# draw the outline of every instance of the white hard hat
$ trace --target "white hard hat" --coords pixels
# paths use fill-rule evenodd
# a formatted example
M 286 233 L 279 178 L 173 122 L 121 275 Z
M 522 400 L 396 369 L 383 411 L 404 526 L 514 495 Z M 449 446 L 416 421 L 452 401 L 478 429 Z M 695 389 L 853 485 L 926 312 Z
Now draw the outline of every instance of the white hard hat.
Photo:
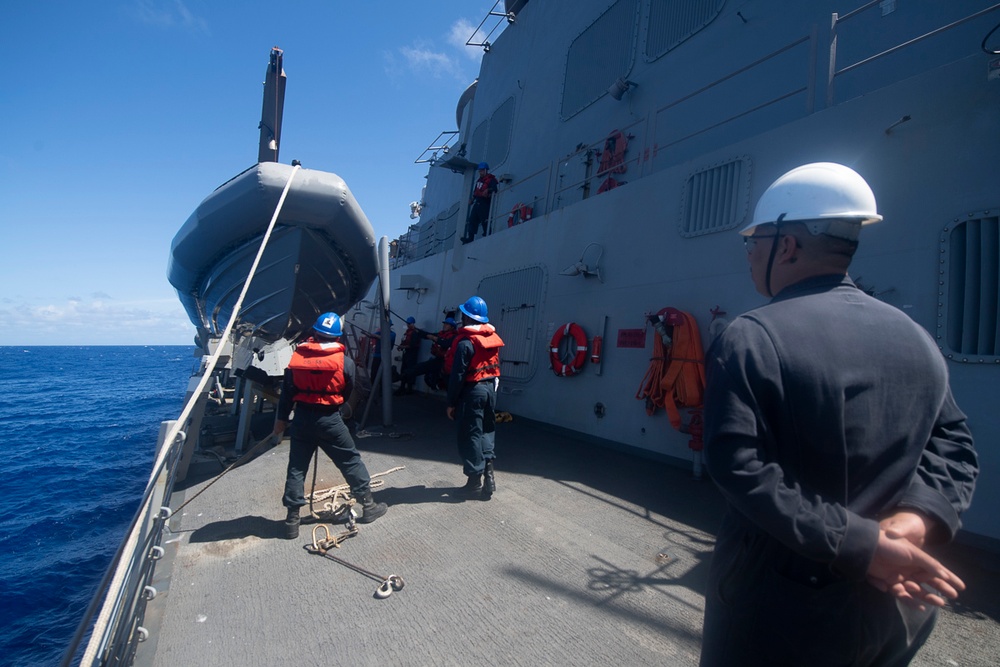
M 883 217 L 877 213 L 874 194 L 866 182 L 857 172 L 843 165 L 825 162 L 802 165 L 784 174 L 770 185 L 757 203 L 752 222 L 739 231 L 743 235 L 751 235 L 758 225 L 802 222 L 813 235 L 824 234 L 853 241 L 857 239 L 861 226 L 881 221 Z

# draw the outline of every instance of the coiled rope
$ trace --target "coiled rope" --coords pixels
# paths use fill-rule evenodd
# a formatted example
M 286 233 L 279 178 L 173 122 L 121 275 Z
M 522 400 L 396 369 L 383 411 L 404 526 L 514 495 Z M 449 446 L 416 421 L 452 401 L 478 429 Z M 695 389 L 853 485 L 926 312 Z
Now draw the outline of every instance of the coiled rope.
M 344 505 L 353 505 L 354 501 L 348 484 L 343 484 L 316 490 L 316 466 L 314 461 L 313 491 L 307 496 L 309 512 L 312 517 L 317 519 L 322 518 L 321 514 L 338 515 Z M 374 490 L 384 485 L 384 480 L 378 478 L 403 469 L 406 466 L 398 466 L 382 472 L 371 474 L 370 489 Z M 324 503 L 318 511 L 313 509 L 314 504 L 318 504 Z

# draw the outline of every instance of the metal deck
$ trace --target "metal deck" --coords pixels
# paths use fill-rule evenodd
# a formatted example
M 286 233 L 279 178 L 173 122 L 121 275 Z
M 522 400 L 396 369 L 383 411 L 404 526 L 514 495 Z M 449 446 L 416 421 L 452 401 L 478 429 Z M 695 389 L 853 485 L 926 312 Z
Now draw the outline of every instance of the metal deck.
M 311 526 L 303 525 L 299 540 L 282 540 L 284 509 L 280 503 L 287 460 L 287 441 L 221 478 L 172 519 L 173 533 L 164 537 L 167 555 L 156 571 L 157 597 L 149 603 L 145 623 L 152 634 L 139 649 L 136 665 L 507 665 L 698 665 L 706 572 L 723 503 L 710 480 L 695 481 L 686 470 L 569 438 L 518 418 L 497 426 L 497 492 L 491 501 L 456 501 L 452 492 L 465 481 L 456 453 L 454 429 L 439 398 L 413 394 L 394 401 L 395 426 L 357 440 L 371 474 L 406 466 L 385 476 L 375 498 L 390 504 L 389 512 L 332 553 L 376 574 L 402 576 L 406 587 L 383 600 L 374 599 L 377 582 L 328 559 L 306 552 Z M 956 605 L 943 613 L 936 631 L 913 665 L 996 665 L 1000 656 L 1000 580 L 997 556 L 952 546 L 941 556 L 970 586 Z M 344 483 L 333 464 L 321 454 L 317 489 Z M 187 490 L 174 492 L 173 508 L 211 481 L 191 479 Z

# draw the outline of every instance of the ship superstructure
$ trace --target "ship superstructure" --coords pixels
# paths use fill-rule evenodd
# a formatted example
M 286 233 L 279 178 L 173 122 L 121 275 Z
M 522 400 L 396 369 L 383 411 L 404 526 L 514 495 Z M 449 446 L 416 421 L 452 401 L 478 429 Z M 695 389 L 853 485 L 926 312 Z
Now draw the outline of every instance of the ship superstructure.
M 470 294 L 483 296 L 506 342 L 499 405 L 512 413 L 698 468 L 697 415 L 685 414 L 681 433 L 640 398 L 659 332 L 649 323 L 670 308 L 693 315 L 705 347 L 728 318 L 763 303 L 753 289 L 737 229 L 745 225 L 762 190 L 780 174 L 801 163 L 829 161 L 850 165 L 871 183 L 886 223 L 866 229 L 851 274 L 866 291 L 902 309 L 934 336 L 949 363 L 954 392 L 982 444 L 1000 437 L 995 392 L 1000 354 L 998 214 L 1000 189 L 991 163 L 1000 146 L 1000 35 L 1000 5 L 989 2 L 768 2 L 596 0 L 573 3 L 527 2 L 515 9 L 502 33 L 484 47 L 480 76 L 458 100 L 458 129 L 444 132 L 419 159 L 430 164 L 421 198 L 412 205 L 420 220 L 395 242 L 393 311 L 429 328 Z M 490 235 L 461 244 L 470 193 L 479 161 L 486 161 L 501 183 L 492 205 Z M 552 372 L 552 342 L 569 322 L 584 329 L 589 359 L 570 377 Z M 996 491 L 984 485 L 964 520 L 968 534 L 1000 539 Z M 984 478 L 1000 467 L 1000 457 L 980 447 Z M 600 341 L 599 363 L 589 363 L 596 337 Z

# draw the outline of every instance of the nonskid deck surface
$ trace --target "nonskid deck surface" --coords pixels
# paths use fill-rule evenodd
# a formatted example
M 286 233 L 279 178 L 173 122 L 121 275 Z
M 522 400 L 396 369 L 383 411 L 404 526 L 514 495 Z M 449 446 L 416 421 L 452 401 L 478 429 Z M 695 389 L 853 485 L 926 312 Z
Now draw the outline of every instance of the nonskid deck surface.
M 151 629 L 150 640 L 140 647 L 137 665 L 465 665 L 698 664 L 707 565 L 724 504 L 709 480 L 695 481 L 688 471 L 578 441 L 518 419 L 497 425 L 497 492 L 491 501 L 457 501 L 453 491 L 464 482 L 456 451 L 454 429 L 439 398 L 413 395 L 396 399 L 394 427 L 368 426 L 373 435 L 357 439 L 370 473 L 405 467 L 386 476 L 375 497 L 390 504 L 389 512 L 331 553 L 376 574 L 402 576 L 406 587 L 381 601 L 373 596 L 379 583 L 338 563 L 306 552 L 311 526 L 304 524 L 298 540 L 282 540 L 284 509 L 281 505 L 288 441 L 223 477 L 174 517 L 167 562 L 156 571 L 159 594 L 150 604 L 145 625 Z M 997 558 L 961 549 L 943 555 L 970 586 L 956 606 L 947 610 L 914 665 L 995 665 L 1000 652 L 1000 575 L 987 565 Z M 318 489 L 344 483 L 332 463 L 320 455 Z M 207 484 L 207 479 L 183 492 L 188 498 Z

